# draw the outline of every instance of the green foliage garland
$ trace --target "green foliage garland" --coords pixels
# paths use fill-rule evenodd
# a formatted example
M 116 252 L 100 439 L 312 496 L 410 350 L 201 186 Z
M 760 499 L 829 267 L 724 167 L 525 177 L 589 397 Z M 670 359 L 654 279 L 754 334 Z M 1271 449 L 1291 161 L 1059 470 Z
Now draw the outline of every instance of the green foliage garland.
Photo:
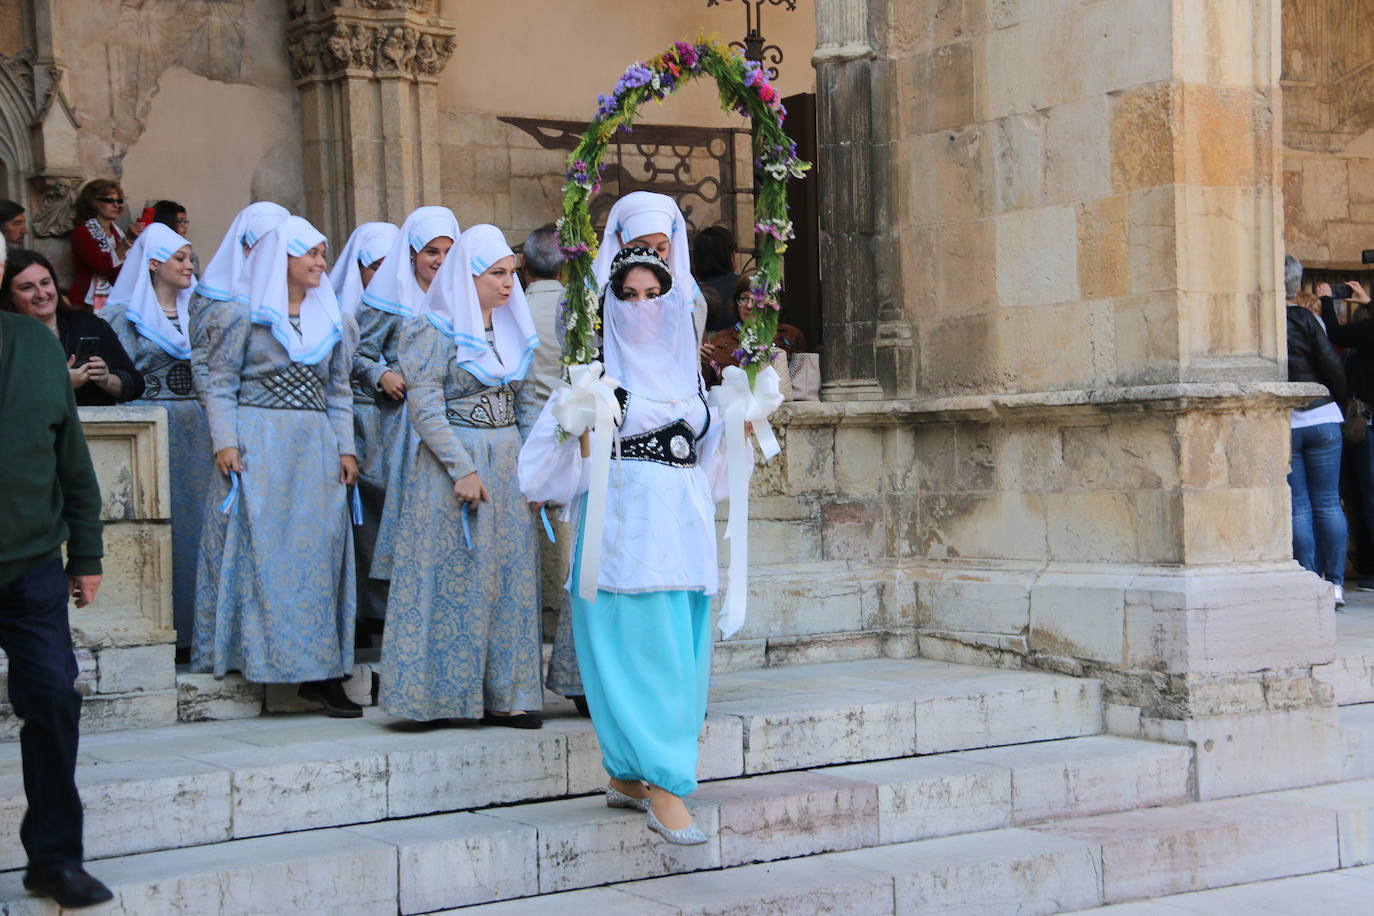
M 598 243 L 590 218 L 589 201 L 599 190 L 606 146 L 617 131 L 631 128 L 643 103 L 651 98 L 659 102 L 682 85 L 703 75 L 715 78 L 722 108 L 752 118 L 755 167 L 763 174 L 756 202 L 755 232 L 760 236 L 758 267 L 751 279 L 750 293 L 755 302 L 740 336 L 740 349 L 736 352 L 752 383 L 757 372 L 768 363 L 769 348 L 776 334 L 781 288 L 781 256 L 794 233 L 787 212 L 786 183 L 789 177 L 802 177 L 811 165 L 796 158 L 796 146 L 782 130 L 786 112 L 776 91 L 759 65 L 718 41 L 699 36 L 694 43 L 678 42 L 650 62 L 631 64 L 608 96 L 599 96 L 598 113 L 570 155 L 562 218 L 558 222 L 558 237 L 567 263 L 566 322 L 563 363 L 571 366 L 595 360 L 599 293 L 591 270 Z

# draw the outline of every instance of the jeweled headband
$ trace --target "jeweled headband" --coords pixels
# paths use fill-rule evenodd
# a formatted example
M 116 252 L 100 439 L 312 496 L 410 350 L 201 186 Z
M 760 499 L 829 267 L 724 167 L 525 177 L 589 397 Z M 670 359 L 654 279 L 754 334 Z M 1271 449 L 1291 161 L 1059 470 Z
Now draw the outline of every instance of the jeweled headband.
M 654 272 L 660 283 L 660 296 L 667 294 L 672 287 L 672 276 L 664 260 L 652 249 L 640 246 L 631 246 L 621 249 L 613 259 L 610 272 L 610 283 L 612 290 L 617 297 L 621 296 L 624 277 L 631 268 L 638 266 L 647 268 Z

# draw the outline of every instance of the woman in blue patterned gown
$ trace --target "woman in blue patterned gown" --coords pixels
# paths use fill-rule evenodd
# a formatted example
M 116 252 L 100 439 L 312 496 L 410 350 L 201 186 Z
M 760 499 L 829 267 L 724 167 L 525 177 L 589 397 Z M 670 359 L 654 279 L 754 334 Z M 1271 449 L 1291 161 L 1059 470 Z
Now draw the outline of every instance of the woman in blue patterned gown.
M 521 728 L 541 728 L 542 720 L 531 711 L 541 708 L 538 565 L 532 514 L 517 485 L 516 465 L 524 434 L 537 413 L 532 384 L 524 382 L 538 341 L 522 290 L 514 280 L 515 257 L 498 228 L 483 224 L 466 230 L 438 273 L 417 317 L 406 324 L 400 348 L 401 366 L 408 385 L 408 411 L 420 441 L 406 472 L 382 654 L 380 705 L 385 712 L 422 721 L 480 717 L 484 723 Z
M 357 478 L 349 382 L 349 341 L 332 288 L 323 283 L 325 238 L 304 219 L 290 216 L 257 242 L 247 264 L 246 305 L 231 303 L 205 313 L 220 344 L 210 355 L 207 412 L 218 474 L 207 498 L 198 575 L 193 668 L 220 676 L 237 669 L 252 683 L 301 683 L 301 696 L 321 702 L 330 716 L 357 717 L 362 710 L 345 696 L 341 682 L 352 666 L 356 588 L 347 489 Z
M 100 315 L 110 324 L 147 384 L 142 399 L 131 403 L 164 407 L 168 421 L 168 449 L 171 491 L 173 616 L 179 646 L 190 646 L 193 627 L 196 573 L 204 501 L 213 466 L 207 420 L 194 388 L 190 362 L 191 349 L 187 333 L 187 309 L 194 280 L 191 242 L 161 223 L 152 223 L 142 232 L 127 254 L 128 269 L 122 270 Z
M 352 376 L 355 388 L 374 397 L 380 416 L 380 442 L 366 469 L 370 480 L 380 482 L 384 502 L 370 567 L 360 573 L 380 580 L 390 580 L 395 543 L 394 533 L 401 506 L 399 498 L 385 501 L 387 494 L 403 492 L 405 473 L 416 443 L 405 407 L 408 383 L 399 360 L 404 321 L 416 314 L 421 301 L 459 235 L 459 225 L 450 209 L 427 205 L 410 213 L 384 257 L 383 263 L 363 292 L 357 315 L 360 339 L 353 357 Z
M 358 576 L 358 617 L 360 628 L 366 627 L 379 634 L 386 603 L 386 582 L 369 578 L 385 493 L 385 476 L 381 467 L 381 415 L 375 387 L 369 389 L 359 375 L 353 378 L 353 407 L 356 453 L 360 471 L 358 490 L 361 499 L 363 520 L 355 529 L 355 553 Z M 386 254 L 400 234 L 399 228 L 390 222 L 367 222 L 356 228 L 336 260 L 330 277 L 342 315 L 355 321 L 363 293 L 383 263 Z

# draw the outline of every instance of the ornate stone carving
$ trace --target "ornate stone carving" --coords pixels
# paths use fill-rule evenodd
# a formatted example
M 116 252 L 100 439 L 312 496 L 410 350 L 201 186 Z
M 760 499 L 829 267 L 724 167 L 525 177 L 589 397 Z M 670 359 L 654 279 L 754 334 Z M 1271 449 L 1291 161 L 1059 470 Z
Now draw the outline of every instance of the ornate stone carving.
M 331 24 L 323 23 L 296 32 L 287 38 L 293 76 L 298 80 L 331 77 L 344 70 L 367 71 L 370 76 L 401 75 L 416 78 L 437 77 L 457 46 L 453 35 L 405 24 L 350 21 L 336 21 Z
M 75 224 L 75 201 L 77 192 L 85 180 L 81 177 L 40 177 L 33 180 L 36 185 L 40 185 L 38 202 L 29 216 L 29 226 L 38 237 L 53 237 L 65 235 L 73 229 Z
M 1365 38 L 1368 23 L 1374 14 L 1374 0 L 1284 0 L 1282 7 L 1282 72 L 1284 133 L 1287 146 L 1317 151 L 1338 151 L 1345 148 L 1350 141 L 1374 125 L 1374 49 Z

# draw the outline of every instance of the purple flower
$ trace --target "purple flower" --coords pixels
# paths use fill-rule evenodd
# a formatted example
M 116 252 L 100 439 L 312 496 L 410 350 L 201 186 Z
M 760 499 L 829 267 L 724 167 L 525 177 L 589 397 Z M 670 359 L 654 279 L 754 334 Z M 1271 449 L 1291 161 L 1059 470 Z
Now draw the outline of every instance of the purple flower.
M 695 69 L 699 62 L 699 55 L 696 48 L 686 42 L 675 42 L 675 47 L 679 59 L 684 67 L 691 69 Z
M 597 118 L 603 118 L 611 114 L 617 107 L 620 100 L 614 96 L 599 95 L 598 96 L 598 107 Z

